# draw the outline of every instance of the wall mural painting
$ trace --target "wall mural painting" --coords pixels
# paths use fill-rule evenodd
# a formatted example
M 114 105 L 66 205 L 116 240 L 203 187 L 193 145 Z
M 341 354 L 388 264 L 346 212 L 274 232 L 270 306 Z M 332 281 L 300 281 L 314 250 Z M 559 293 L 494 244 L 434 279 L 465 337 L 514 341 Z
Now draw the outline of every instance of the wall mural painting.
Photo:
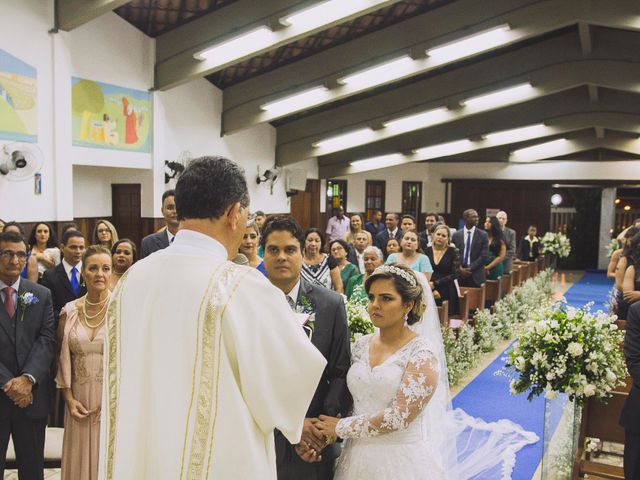
M 0 49 L 0 140 L 18 141 L 36 143 L 37 139 L 37 72 L 35 68 L 15 57 L 4 50 Z
M 147 153 L 151 151 L 152 121 L 152 98 L 150 92 L 135 90 L 80 78 L 72 77 L 72 138 L 74 146 L 122 150 Z

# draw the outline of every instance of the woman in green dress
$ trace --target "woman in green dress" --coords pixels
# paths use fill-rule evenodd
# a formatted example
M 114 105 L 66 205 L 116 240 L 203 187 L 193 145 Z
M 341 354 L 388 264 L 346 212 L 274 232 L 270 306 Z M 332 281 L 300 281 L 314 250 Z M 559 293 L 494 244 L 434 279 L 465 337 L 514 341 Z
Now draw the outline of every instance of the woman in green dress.
M 354 301 L 359 303 L 368 304 L 368 297 L 364 285 L 367 279 L 377 267 L 383 265 L 384 261 L 383 253 L 378 247 L 372 246 L 367 246 L 363 252 L 365 273 L 352 276 L 345 285 L 345 293 L 349 301 Z
M 330 253 L 335 261 L 339 269 L 342 282 L 344 286 L 350 278 L 359 274 L 358 267 L 348 261 L 347 257 L 350 247 L 344 240 L 336 239 L 329 243 Z
M 490 217 L 486 217 L 484 227 L 488 234 L 489 238 L 489 254 L 485 264 L 486 276 L 487 280 L 496 280 L 504 275 L 504 266 L 503 262 L 506 256 L 506 244 L 504 240 L 500 223 L 496 216 L 492 216 Z

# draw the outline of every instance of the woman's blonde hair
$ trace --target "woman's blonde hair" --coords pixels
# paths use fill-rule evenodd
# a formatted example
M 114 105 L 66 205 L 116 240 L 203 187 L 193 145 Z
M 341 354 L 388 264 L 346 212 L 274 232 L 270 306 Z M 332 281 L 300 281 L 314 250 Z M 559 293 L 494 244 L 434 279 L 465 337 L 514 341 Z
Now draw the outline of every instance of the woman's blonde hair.
M 100 224 L 104 224 L 109 230 L 111 234 L 111 239 L 109 249 L 119 240 L 118 236 L 117 231 L 112 223 L 103 219 L 97 221 L 93 230 L 92 241 L 93 245 L 98 245 L 101 243 L 98 237 L 98 228 Z

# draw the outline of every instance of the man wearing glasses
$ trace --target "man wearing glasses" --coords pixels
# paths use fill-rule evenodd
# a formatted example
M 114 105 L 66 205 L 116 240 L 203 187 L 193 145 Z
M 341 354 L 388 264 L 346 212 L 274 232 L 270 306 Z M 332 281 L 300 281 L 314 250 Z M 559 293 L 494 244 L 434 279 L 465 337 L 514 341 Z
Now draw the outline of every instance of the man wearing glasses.
M 11 232 L 0 233 L 0 298 L 2 302 L 0 309 L 0 385 L 3 389 L 0 393 L 0 479 L 4 476 L 6 453 L 10 435 L 14 444 L 20 479 L 38 480 L 43 479 L 45 427 L 50 404 L 49 373 L 55 350 L 55 332 L 51 293 L 45 288 L 20 277 L 27 258 L 27 246 L 21 235 Z

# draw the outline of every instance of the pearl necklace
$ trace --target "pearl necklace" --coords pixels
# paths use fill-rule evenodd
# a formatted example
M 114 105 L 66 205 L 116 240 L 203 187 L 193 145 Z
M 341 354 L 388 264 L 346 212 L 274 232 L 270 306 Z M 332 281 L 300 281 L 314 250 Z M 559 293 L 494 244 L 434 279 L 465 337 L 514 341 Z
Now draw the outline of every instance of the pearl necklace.
M 88 321 L 95 318 L 96 318 L 104 312 L 108 304 L 106 301 L 104 305 L 97 314 L 90 316 L 87 312 L 86 308 L 87 302 L 87 297 L 85 294 L 84 299 L 85 301 L 82 306 L 82 311 L 84 319 L 84 323 L 89 327 L 93 329 L 100 327 L 105 321 L 106 315 L 103 315 L 101 320 L 97 324 L 93 324 Z

